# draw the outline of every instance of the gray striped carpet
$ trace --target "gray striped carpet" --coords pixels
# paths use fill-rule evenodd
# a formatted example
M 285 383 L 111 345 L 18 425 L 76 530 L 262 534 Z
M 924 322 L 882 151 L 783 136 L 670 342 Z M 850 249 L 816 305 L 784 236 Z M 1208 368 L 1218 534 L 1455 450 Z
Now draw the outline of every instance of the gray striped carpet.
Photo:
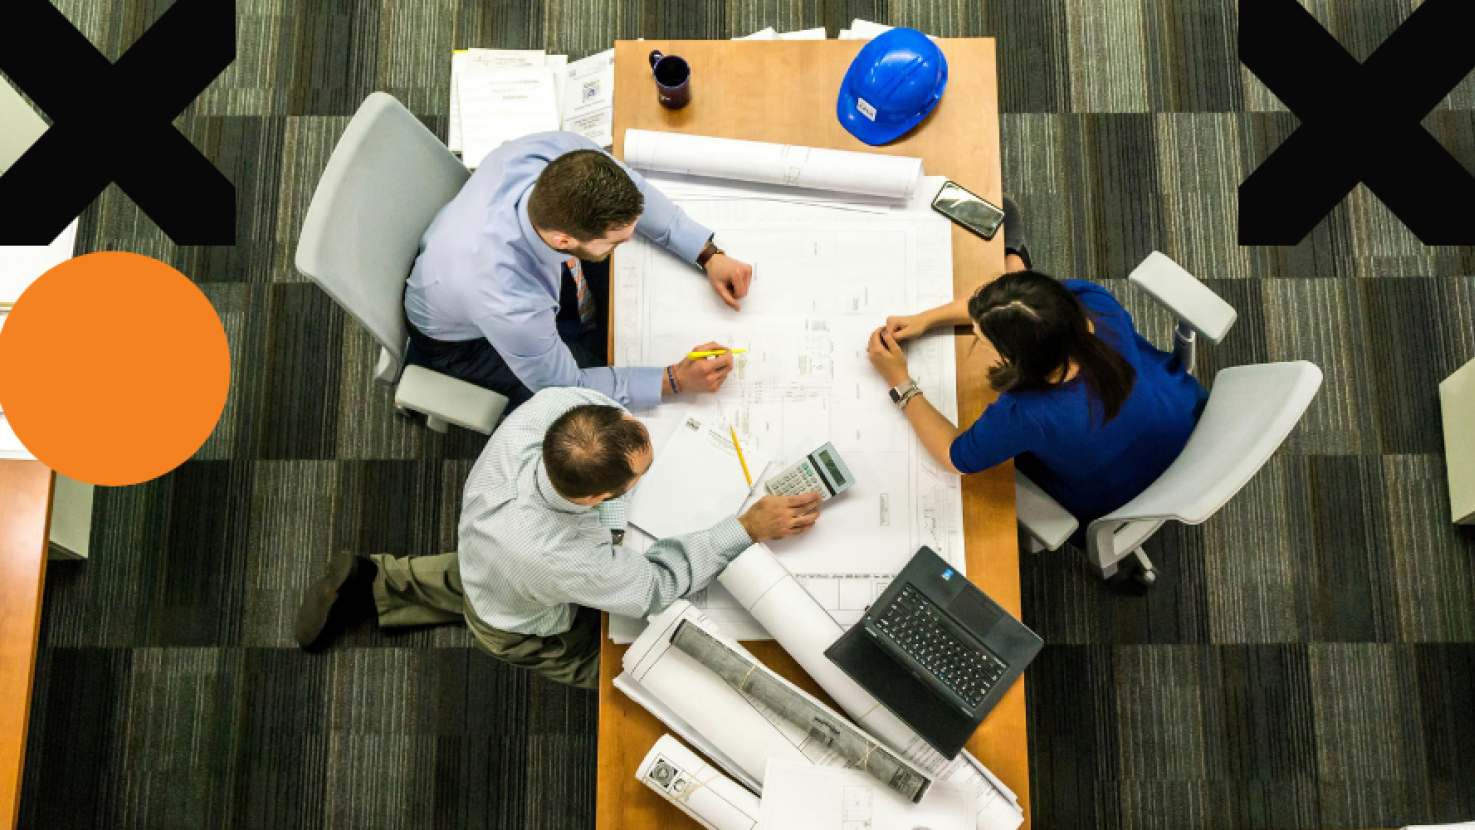
M 239 244 L 232 248 L 177 248 L 114 187 L 83 215 L 82 250 L 133 250 L 171 262 L 199 283 L 226 322 L 235 379 L 222 422 L 193 462 L 151 484 L 99 493 L 90 562 L 50 568 L 21 813 L 25 828 L 591 827 L 596 697 L 527 678 L 471 650 L 466 632 L 450 628 L 386 636 L 365 626 L 324 656 L 293 649 L 289 625 L 296 597 L 331 549 L 428 555 L 453 548 L 461 483 L 483 440 L 463 431 L 442 438 L 394 419 L 386 390 L 370 382 L 371 339 L 290 267 L 296 235 L 318 177 L 348 117 L 371 90 L 390 90 L 443 136 L 450 50 L 468 46 L 546 49 L 578 59 L 624 37 L 731 38 L 763 27 L 840 29 L 855 17 L 917 27 L 935 35 L 999 37 L 1004 181 L 1025 211 L 1039 268 L 1108 284 L 1162 343 L 1172 321 L 1124 284 L 1127 271 L 1154 248 L 1173 256 L 1237 307 L 1241 319 L 1225 343 L 1204 355 L 1202 374 L 1245 363 L 1309 358 L 1326 371 L 1325 387 L 1280 455 L 1218 516 L 1200 527 L 1167 527 L 1149 546 L 1163 577 L 1148 595 L 1102 585 L 1070 549 L 1024 560 L 1025 618 L 1050 644 L 1028 673 L 1032 805 L 1038 828 L 1381 827 L 1475 818 L 1475 535 L 1448 524 L 1436 383 L 1475 355 L 1475 250 L 1424 247 L 1362 187 L 1294 248 L 1238 248 L 1235 235 L 1236 186 L 1298 123 L 1237 61 L 1234 0 L 642 0 L 239 0 L 239 59 L 178 123 L 238 187 Z M 1306 6 L 1359 58 L 1366 58 L 1418 0 L 1307 0 Z M 168 6 L 168 0 L 57 0 L 72 20 L 114 59 Z M 1424 123 L 1467 167 L 1475 168 L 1475 77 L 1469 78 Z

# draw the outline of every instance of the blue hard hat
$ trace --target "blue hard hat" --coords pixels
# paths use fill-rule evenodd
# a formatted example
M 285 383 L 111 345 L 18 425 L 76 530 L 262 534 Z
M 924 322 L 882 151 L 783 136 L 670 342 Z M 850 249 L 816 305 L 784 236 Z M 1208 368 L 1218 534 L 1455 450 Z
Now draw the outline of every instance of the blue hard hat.
M 842 125 L 858 139 L 870 145 L 884 144 L 902 135 L 922 120 L 934 107 L 944 92 L 948 77 L 947 61 L 937 44 L 916 29 L 894 28 L 876 37 L 860 50 L 844 76 L 837 104 L 837 115 Z

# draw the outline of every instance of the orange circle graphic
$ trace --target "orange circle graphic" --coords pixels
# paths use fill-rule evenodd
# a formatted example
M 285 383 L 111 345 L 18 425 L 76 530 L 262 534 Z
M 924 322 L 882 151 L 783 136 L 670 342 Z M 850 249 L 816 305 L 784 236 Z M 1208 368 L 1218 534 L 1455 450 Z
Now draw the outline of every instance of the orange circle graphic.
M 0 406 L 20 441 L 44 464 L 74 480 L 101 485 L 127 485 L 147 481 L 171 471 L 192 456 L 210 435 L 223 411 L 230 380 L 229 350 L 221 321 L 207 299 L 187 277 L 162 262 L 138 254 L 115 252 L 85 255 L 65 262 L 44 274 L 19 298 L 0 331 Z

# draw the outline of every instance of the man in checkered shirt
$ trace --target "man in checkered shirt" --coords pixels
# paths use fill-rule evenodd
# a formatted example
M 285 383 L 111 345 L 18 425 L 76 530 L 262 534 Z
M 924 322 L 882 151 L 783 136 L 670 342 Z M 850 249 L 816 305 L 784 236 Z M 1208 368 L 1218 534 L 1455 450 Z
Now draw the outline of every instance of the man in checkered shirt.
M 589 389 L 559 388 L 540 391 L 499 426 L 471 472 L 464 493 L 458 552 L 426 557 L 355 556 L 343 551 L 331 556 L 325 577 L 309 589 L 299 610 L 295 635 L 304 649 L 325 646 L 334 631 L 374 613 L 381 628 L 466 621 L 478 645 L 499 659 L 580 688 L 597 686 L 600 648 L 599 610 L 642 618 L 706 585 L 751 544 L 807 531 L 818 517 L 819 494 L 788 497 L 765 496 L 741 517 L 731 516 L 708 529 L 657 541 L 643 555 L 615 543 L 627 524 L 629 494 L 654 459 L 648 434 L 640 422 L 607 396 Z

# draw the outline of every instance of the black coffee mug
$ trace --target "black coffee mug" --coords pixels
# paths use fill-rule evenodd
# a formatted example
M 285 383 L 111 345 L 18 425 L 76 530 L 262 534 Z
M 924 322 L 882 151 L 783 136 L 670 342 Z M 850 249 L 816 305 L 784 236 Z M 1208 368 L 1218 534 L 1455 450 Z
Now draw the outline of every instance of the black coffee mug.
M 664 55 L 658 51 L 652 51 L 649 57 L 657 89 L 659 104 L 670 109 L 680 109 L 691 102 L 691 70 L 689 65 L 683 58 L 672 55 Z

